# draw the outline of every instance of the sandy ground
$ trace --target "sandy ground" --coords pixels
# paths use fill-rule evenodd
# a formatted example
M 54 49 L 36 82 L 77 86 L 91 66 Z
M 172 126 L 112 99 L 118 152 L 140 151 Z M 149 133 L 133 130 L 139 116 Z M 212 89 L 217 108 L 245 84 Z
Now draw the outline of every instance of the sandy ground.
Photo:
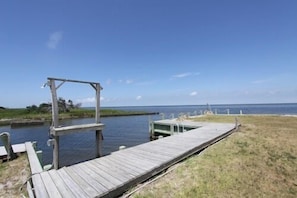
M 12 161 L 4 162 L 0 163 L 0 197 L 2 198 L 7 197 L 11 198 L 16 197 L 27 197 L 26 188 L 25 182 L 29 179 L 30 174 L 29 165 L 26 154 L 22 154 L 16 159 Z

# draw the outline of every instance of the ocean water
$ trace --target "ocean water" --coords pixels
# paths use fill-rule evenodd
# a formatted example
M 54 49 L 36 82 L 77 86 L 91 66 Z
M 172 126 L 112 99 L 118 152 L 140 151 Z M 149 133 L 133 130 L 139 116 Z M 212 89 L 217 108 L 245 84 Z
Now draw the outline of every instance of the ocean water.
M 244 114 L 267 114 L 290 115 L 297 115 L 297 103 L 290 104 L 257 104 L 235 105 L 197 105 L 175 106 L 150 106 L 116 107 L 110 107 L 114 109 L 139 111 L 154 112 L 162 113 L 158 115 L 130 116 L 116 117 L 111 117 L 101 118 L 101 122 L 106 125 L 103 130 L 103 136 L 104 138 L 102 147 L 103 155 L 107 155 L 114 151 L 118 150 L 119 146 L 123 145 L 129 147 L 144 143 L 150 141 L 149 132 L 149 121 L 161 119 L 161 117 L 167 118 L 176 117 L 181 114 L 200 115 L 204 110 L 209 109 L 218 114 L 238 114 L 241 112 Z M 71 165 L 76 163 L 94 158 L 95 154 L 95 135 L 94 131 L 88 131 L 90 132 L 66 135 L 60 137 L 60 166 L 64 166 Z M 43 151 L 43 164 L 52 164 L 52 147 L 48 147 L 46 143 L 49 137 L 49 129 L 50 123 L 46 123 L 45 125 L 40 126 L 17 128 L 10 128 L 10 126 L 4 126 L 0 127 L 0 132 L 8 131 L 11 135 L 11 141 L 13 144 L 22 143 L 29 141 L 37 141 L 38 150 L 39 149 Z M 81 119 L 65 120 L 60 123 L 64 125 L 72 125 L 90 123 L 94 122 L 94 118 Z

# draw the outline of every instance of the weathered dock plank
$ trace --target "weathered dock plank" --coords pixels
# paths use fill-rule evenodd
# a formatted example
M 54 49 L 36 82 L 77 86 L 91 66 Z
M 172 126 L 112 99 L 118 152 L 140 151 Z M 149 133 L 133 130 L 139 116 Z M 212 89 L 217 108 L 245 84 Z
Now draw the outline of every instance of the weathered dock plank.
M 137 166 L 133 165 L 133 166 L 127 163 L 126 162 L 124 159 L 116 158 L 118 157 L 115 156 L 111 157 L 104 157 L 106 161 L 107 160 L 108 160 L 115 164 L 116 166 L 117 167 L 125 172 L 128 172 L 129 174 L 134 176 L 135 177 L 136 177 L 143 172 L 143 170 L 138 168 Z
M 150 152 L 146 150 L 142 150 L 138 149 L 139 150 L 132 149 L 128 151 L 134 154 L 137 154 L 139 157 L 147 159 L 152 161 L 156 161 L 160 163 L 164 162 L 169 159 L 171 158 L 163 155 L 158 154 L 160 153 L 156 153 Z
M 23 143 L 19 144 L 16 144 L 12 145 L 13 152 L 16 153 L 21 153 L 26 152 L 25 144 Z M 4 146 L 0 146 L 0 156 L 6 156 L 7 154 L 7 152 Z
M 90 168 L 95 170 L 98 169 L 105 172 L 106 174 L 110 174 L 112 180 L 114 179 L 120 181 L 121 183 L 125 182 L 130 179 L 134 177 L 127 175 L 126 176 L 126 172 L 124 172 L 116 168 L 108 163 L 100 161 L 98 162 L 96 162 L 92 160 L 87 164 L 91 167 Z
M 70 176 L 73 181 L 73 182 L 77 183 L 87 196 L 88 197 L 94 197 L 99 194 L 100 194 L 100 191 L 98 191 L 91 185 L 93 184 L 88 183 L 88 178 L 85 176 L 81 174 L 80 174 L 73 170 L 69 168 L 64 167 L 63 169 L 64 169 L 67 174 L 68 175 Z
M 64 182 L 68 188 L 69 189 L 70 189 L 73 195 L 78 198 L 85 197 L 89 197 L 87 193 L 85 193 L 85 192 L 78 183 L 75 182 L 65 170 L 64 168 L 60 169 L 58 170 L 60 171 L 52 170 L 57 173 L 60 177 L 59 179 L 64 180 L 60 182 Z M 57 180 L 54 182 L 58 182 Z
M 60 176 L 55 170 L 52 170 L 48 171 L 48 172 L 50 176 L 54 182 L 58 190 L 62 196 L 66 198 L 67 197 L 72 198 L 70 197 L 75 197 L 75 196 L 71 191 L 70 189 L 64 181 Z
M 35 196 L 37 197 L 41 197 L 48 198 L 49 196 L 49 195 L 46 189 L 45 184 L 44 184 L 40 174 L 36 174 L 32 176 L 32 181 L 34 186 L 33 189 L 34 187 Z
M 201 126 L 195 122 L 192 130 L 129 148 L 114 152 L 107 156 L 84 162 L 71 166 L 56 170 L 52 170 L 47 172 L 37 173 L 32 176 L 36 197 L 115 197 L 120 195 L 128 189 L 142 181 L 146 180 L 174 164 L 199 151 L 223 138 L 231 133 L 235 126 L 234 124 L 223 124 L 205 123 Z M 190 126 L 190 122 L 185 123 Z
M 31 171 L 31 174 L 34 174 L 39 173 L 43 171 L 43 169 L 39 160 L 36 154 L 36 152 L 31 142 L 26 142 L 25 145 L 26 149 L 29 162 Z
M 107 190 L 110 186 L 113 186 L 112 183 L 109 182 L 103 179 L 106 179 L 99 174 L 97 175 L 97 173 L 93 171 L 89 168 L 85 168 L 80 166 L 74 165 L 76 166 L 67 167 L 64 169 L 70 170 L 77 173 L 80 177 L 84 178 L 84 180 L 88 183 L 95 189 L 99 192 L 103 192 Z M 97 176 L 98 180 L 102 181 L 101 182 L 101 183 L 94 179 L 95 176 Z
M 52 181 L 52 179 L 47 171 L 40 173 L 41 179 L 42 177 L 43 182 L 45 185 L 45 187 L 49 196 L 49 197 L 62 198 L 62 196 L 57 188 L 56 183 L 53 179 Z
M 145 162 L 130 155 L 129 156 L 125 155 L 123 155 L 116 153 L 111 154 L 117 159 L 121 159 L 126 163 L 134 167 L 136 167 L 143 171 L 143 172 L 147 172 L 148 171 L 156 165 L 149 163 L 146 164 Z

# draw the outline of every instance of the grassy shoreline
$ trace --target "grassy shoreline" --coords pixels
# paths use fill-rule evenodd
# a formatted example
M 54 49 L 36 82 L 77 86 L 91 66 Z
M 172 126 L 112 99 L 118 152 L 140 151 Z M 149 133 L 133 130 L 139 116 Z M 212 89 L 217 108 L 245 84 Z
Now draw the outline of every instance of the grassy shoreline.
M 160 197 L 293 197 L 297 197 L 297 118 L 286 116 L 258 116 L 239 116 L 238 118 L 241 124 L 239 131 L 232 134 L 226 138 L 203 151 L 203 152 L 184 161 L 175 169 L 160 179 L 149 184 L 135 193 L 132 197 Z M 194 120 L 200 121 L 219 122 L 234 122 L 235 116 L 204 116 Z
M 31 113 L 29 112 L 25 109 L 0 109 L 0 126 L 9 125 L 13 122 L 20 122 L 24 123 L 24 125 L 32 123 L 34 126 L 34 121 L 37 125 L 39 120 L 41 124 L 47 121 L 51 121 L 52 117 L 53 116 L 49 113 Z M 134 111 L 125 111 L 121 110 L 105 109 L 101 109 L 100 112 L 100 116 L 103 117 L 129 116 L 144 115 L 151 115 L 158 114 L 158 112 L 154 112 Z M 95 112 L 94 110 L 84 109 L 73 109 L 68 112 L 62 113 L 59 114 L 59 119 L 63 120 L 64 119 L 87 118 L 95 117 Z

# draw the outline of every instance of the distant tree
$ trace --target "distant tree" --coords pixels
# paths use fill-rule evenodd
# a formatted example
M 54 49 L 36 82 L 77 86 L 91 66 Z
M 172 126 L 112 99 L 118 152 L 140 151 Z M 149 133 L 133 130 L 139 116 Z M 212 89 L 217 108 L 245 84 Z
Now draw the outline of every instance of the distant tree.
M 74 104 L 72 100 L 69 99 L 66 103 L 66 101 L 64 98 L 60 97 L 59 96 L 57 103 L 58 101 L 58 106 L 59 112 L 68 112 L 72 109 L 76 109 L 81 107 L 81 103 L 75 104 Z M 38 108 L 36 105 L 27 106 L 26 108 L 28 112 L 33 113 L 47 113 L 51 112 L 52 108 L 52 103 L 41 103 Z M 0 108 L 1 110 L 1 106 Z
M 82 103 L 78 103 L 74 105 L 75 110 L 76 109 L 79 109 L 82 105 Z
M 73 101 L 69 99 L 68 102 L 68 107 L 69 109 L 73 109 L 74 107 Z
M 46 113 L 51 112 L 51 107 L 52 109 L 51 105 L 52 107 L 51 103 L 41 103 L 38 108 L 39 112 L 42 113 Z
M 0 110 L 1 109 L 3 110 L 7 108 L 0 106 Z
M 27 106 L 26 108 L 28 112 L 33 113 L 37 113 L 38 111 L 38 107 L 35 105 L 31 105 L 33 106 Z
M 58 104 L 59 112 L 68 112 L 69 110 L 67 108 L 66 100 L 64 98 L 60 97 L 58 99 Z

